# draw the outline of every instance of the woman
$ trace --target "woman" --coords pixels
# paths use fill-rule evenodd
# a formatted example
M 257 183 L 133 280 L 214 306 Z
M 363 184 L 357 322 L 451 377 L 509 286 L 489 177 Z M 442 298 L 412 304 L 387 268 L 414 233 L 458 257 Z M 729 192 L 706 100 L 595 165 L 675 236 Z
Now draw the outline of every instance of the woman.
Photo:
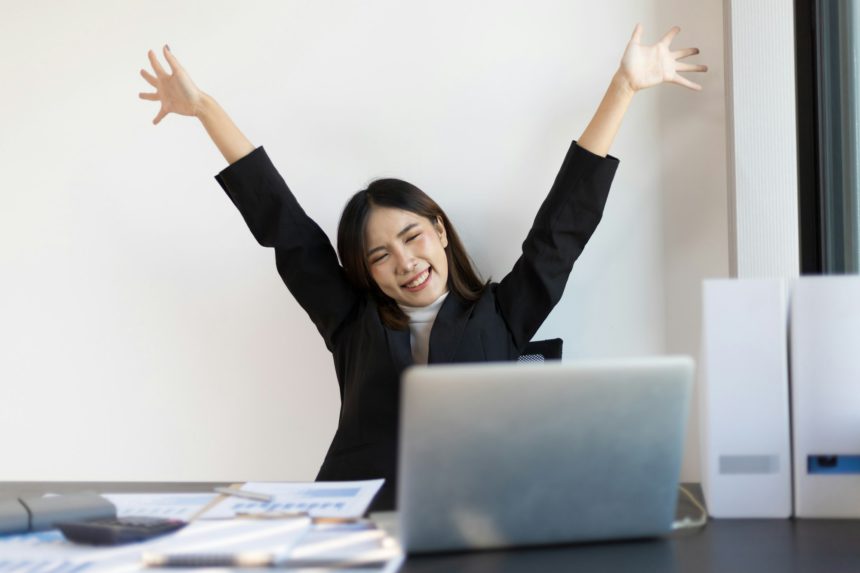
M 338 428 L 317 479 L 342 480 L 385 478 L 386 482 L 373 509 L 394 507 L 400 373 L 410 364 L 504 360 L 516 359 L 561 296 L 572 266 L 599 222 L 618 160 L 606 155 L 635 92 L 667 81 L 697 90 L 702 88 L 677 73 L 685 71 L 706 71 L 706 67 L 677 61 L 699 52 L 694 48 L 673 51 L 668 47 L 679 29 L 674 27 L 654 46 L 641 45 L 642 28 L 638 24 L 600 106 L 579 140 L 571 145 L 560 171 L 523 244 L 523 253 L 510 273 L 498 283 L 481 283 L 448 217 L 427 195 L 408 183 L 393 179 L 378 180 L 349 200 L 337 231 L 340 263 L 326 235 L 304 212 L 262 148 L 255 148 L 213 98 L 198 89 L 166 45 L 163 52 L 172 73 L 167 74 L 151 50 L 148 54 L 155 76 L 141 69 L 142 76 L 158 91 L 140 94 L 140 98 L 162 102 L 155 125 L 169 113 L 198 117 L 229 165 L 215 178 L 239 210 L 259 244 L 275 248 L 277 268 L 287 286 L 315 323 L 334 359 L 342 402 Z

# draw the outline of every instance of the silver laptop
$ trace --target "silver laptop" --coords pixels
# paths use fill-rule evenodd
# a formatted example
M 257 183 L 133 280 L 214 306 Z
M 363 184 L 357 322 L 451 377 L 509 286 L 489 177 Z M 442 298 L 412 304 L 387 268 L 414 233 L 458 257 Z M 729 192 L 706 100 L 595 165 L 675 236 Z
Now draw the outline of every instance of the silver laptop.
M 657 357 L 596 362 L 528 364 L 502 363 L 411 367 L 403 375 L 398 481 L 399 538 L 409 553 L 658 536 L 670 531 L 675 514 L 682 452 L 694 367 L 688 357 Z

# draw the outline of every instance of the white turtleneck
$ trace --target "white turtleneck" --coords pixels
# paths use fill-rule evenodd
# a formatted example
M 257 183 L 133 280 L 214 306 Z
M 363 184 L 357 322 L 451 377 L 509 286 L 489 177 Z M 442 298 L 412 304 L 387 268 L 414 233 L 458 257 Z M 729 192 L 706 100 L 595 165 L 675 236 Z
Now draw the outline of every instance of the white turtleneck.
M 403 305 L 398 305 L 409 318 L 410 337 L 413 359 L 416 364 L 428 364 L 429 342 L 431 330 L 439 310 L 448 294 L 446 291 L 432 303 L 424 307 L 414 307 Z

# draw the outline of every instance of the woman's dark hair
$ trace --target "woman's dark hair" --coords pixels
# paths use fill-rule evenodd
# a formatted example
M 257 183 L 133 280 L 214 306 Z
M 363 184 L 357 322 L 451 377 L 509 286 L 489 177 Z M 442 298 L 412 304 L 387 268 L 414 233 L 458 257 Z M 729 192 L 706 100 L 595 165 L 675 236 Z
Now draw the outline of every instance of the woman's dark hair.
M 481 281 L 473 266 L 459 237 L 447 216 L 437 203 L 416 186 L 398 179 L 387 178 L 374 181 L 364 190 L 357 192 L 347 203 L 342 213 L 338 229 L 337 246 L 339 257 L 348 278 L 353 285 L 372 294 L 378 305 L 380 316 L 384 324 L 394 329 L 404 329 L 408 327 L 408 318 L 393 299 L 383 293 L 372 278 L 366 255 L 367 249 L 365 233 L 368 218 L 373 207 L 385 207 L 405 210 L 427 218 L 433 223 L 440 219 L 447 232 L 448 245 L 445 249 L 448 265 L 448 288 L 466 301 L 476 301 L 488 285 Z

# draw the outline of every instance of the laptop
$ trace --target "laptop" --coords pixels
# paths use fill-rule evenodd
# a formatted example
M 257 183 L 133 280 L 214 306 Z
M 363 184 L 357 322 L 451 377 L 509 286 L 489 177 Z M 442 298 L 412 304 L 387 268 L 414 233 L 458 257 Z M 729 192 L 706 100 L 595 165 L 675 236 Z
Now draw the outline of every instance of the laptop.
M 694 367 L 689 357 L 654 357 L 638 359 L 538 364 L 494 363 L 410 367 L 403 375 L 397 499 L 399 512 L 398 537 L 408 553 L 478 549 L 661 536 L 671 530 L 676 508 L 681 461 Z

